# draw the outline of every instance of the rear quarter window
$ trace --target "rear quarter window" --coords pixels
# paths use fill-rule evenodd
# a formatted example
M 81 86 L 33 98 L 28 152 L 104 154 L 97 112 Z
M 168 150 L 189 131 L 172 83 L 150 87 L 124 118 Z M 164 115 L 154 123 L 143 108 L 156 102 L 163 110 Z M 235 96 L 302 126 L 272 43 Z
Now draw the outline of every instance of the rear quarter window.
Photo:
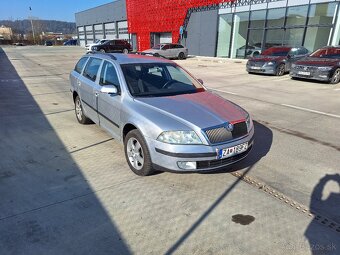
M 74 70 L 78 73 L 81 73 L 88 59 L 87 57 L 84 57 L 80 59 L 76 65 Z

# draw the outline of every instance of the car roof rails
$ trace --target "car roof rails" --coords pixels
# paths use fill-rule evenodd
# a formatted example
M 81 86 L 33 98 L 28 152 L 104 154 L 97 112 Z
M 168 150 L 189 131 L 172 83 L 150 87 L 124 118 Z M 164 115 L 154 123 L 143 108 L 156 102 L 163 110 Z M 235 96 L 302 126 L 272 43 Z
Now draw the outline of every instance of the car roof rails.
M 85 54 L 95 54 L 93 55 L 97 54 L 104 55 L 109 57 L 114 60 L 117 60 L 117 58 L 113 55 L 109 53 L 106 53 L 94 51 L 90 51 Z

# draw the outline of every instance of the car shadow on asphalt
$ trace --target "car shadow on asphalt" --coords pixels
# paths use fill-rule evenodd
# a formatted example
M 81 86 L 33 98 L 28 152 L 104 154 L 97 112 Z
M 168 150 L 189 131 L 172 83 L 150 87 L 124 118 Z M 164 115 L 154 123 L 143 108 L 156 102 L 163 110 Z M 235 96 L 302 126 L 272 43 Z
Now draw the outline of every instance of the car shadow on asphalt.
M 27 86 L 18 73 L 5 52 L 0 47 L 0 149 L 1 153 L 0 168 L 0 248 L 1 254 L 132 254 L 123 237 L 102 203 L 68 150 L 60 139 L 58 135 L 29 91 Z M 16 56 L 15 51 L 11 57 Z

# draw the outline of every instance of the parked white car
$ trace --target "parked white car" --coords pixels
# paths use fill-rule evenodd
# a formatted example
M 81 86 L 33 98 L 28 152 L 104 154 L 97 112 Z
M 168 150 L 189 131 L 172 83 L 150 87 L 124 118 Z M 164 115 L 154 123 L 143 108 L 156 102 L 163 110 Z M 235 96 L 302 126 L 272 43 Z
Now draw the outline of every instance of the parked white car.
M 110 40 L 106 39 L 100 39 L 99 41 L 99 39 L 94 42 L 96 43 L 88 44 L 85 46 L 86 47 L 86 51 L 88 52 L 92 51 L 92 47 L 95 46 L 100 45 Z
M 155 46 L 150 49 L 143 51 L 144 54 L 148 54 L 158 57 L 156 56 L 160 56 L 166 58 L 171 58 L 186 59 L 188 55 L 188 49 L 180 44 L 165 43 L 163 44 L 159 44 Z

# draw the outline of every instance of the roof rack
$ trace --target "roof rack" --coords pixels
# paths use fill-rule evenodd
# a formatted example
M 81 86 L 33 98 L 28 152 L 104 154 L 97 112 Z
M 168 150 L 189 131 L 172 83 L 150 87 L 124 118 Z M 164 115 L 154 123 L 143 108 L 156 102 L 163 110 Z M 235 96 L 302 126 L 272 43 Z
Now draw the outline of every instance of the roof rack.
M 105 53 L 96 51 L 90 51 L 85 54 L 99 54 L 107 56 L 114 60 L 117 60 L 117 58 L 113 55 L 109 53 Z

